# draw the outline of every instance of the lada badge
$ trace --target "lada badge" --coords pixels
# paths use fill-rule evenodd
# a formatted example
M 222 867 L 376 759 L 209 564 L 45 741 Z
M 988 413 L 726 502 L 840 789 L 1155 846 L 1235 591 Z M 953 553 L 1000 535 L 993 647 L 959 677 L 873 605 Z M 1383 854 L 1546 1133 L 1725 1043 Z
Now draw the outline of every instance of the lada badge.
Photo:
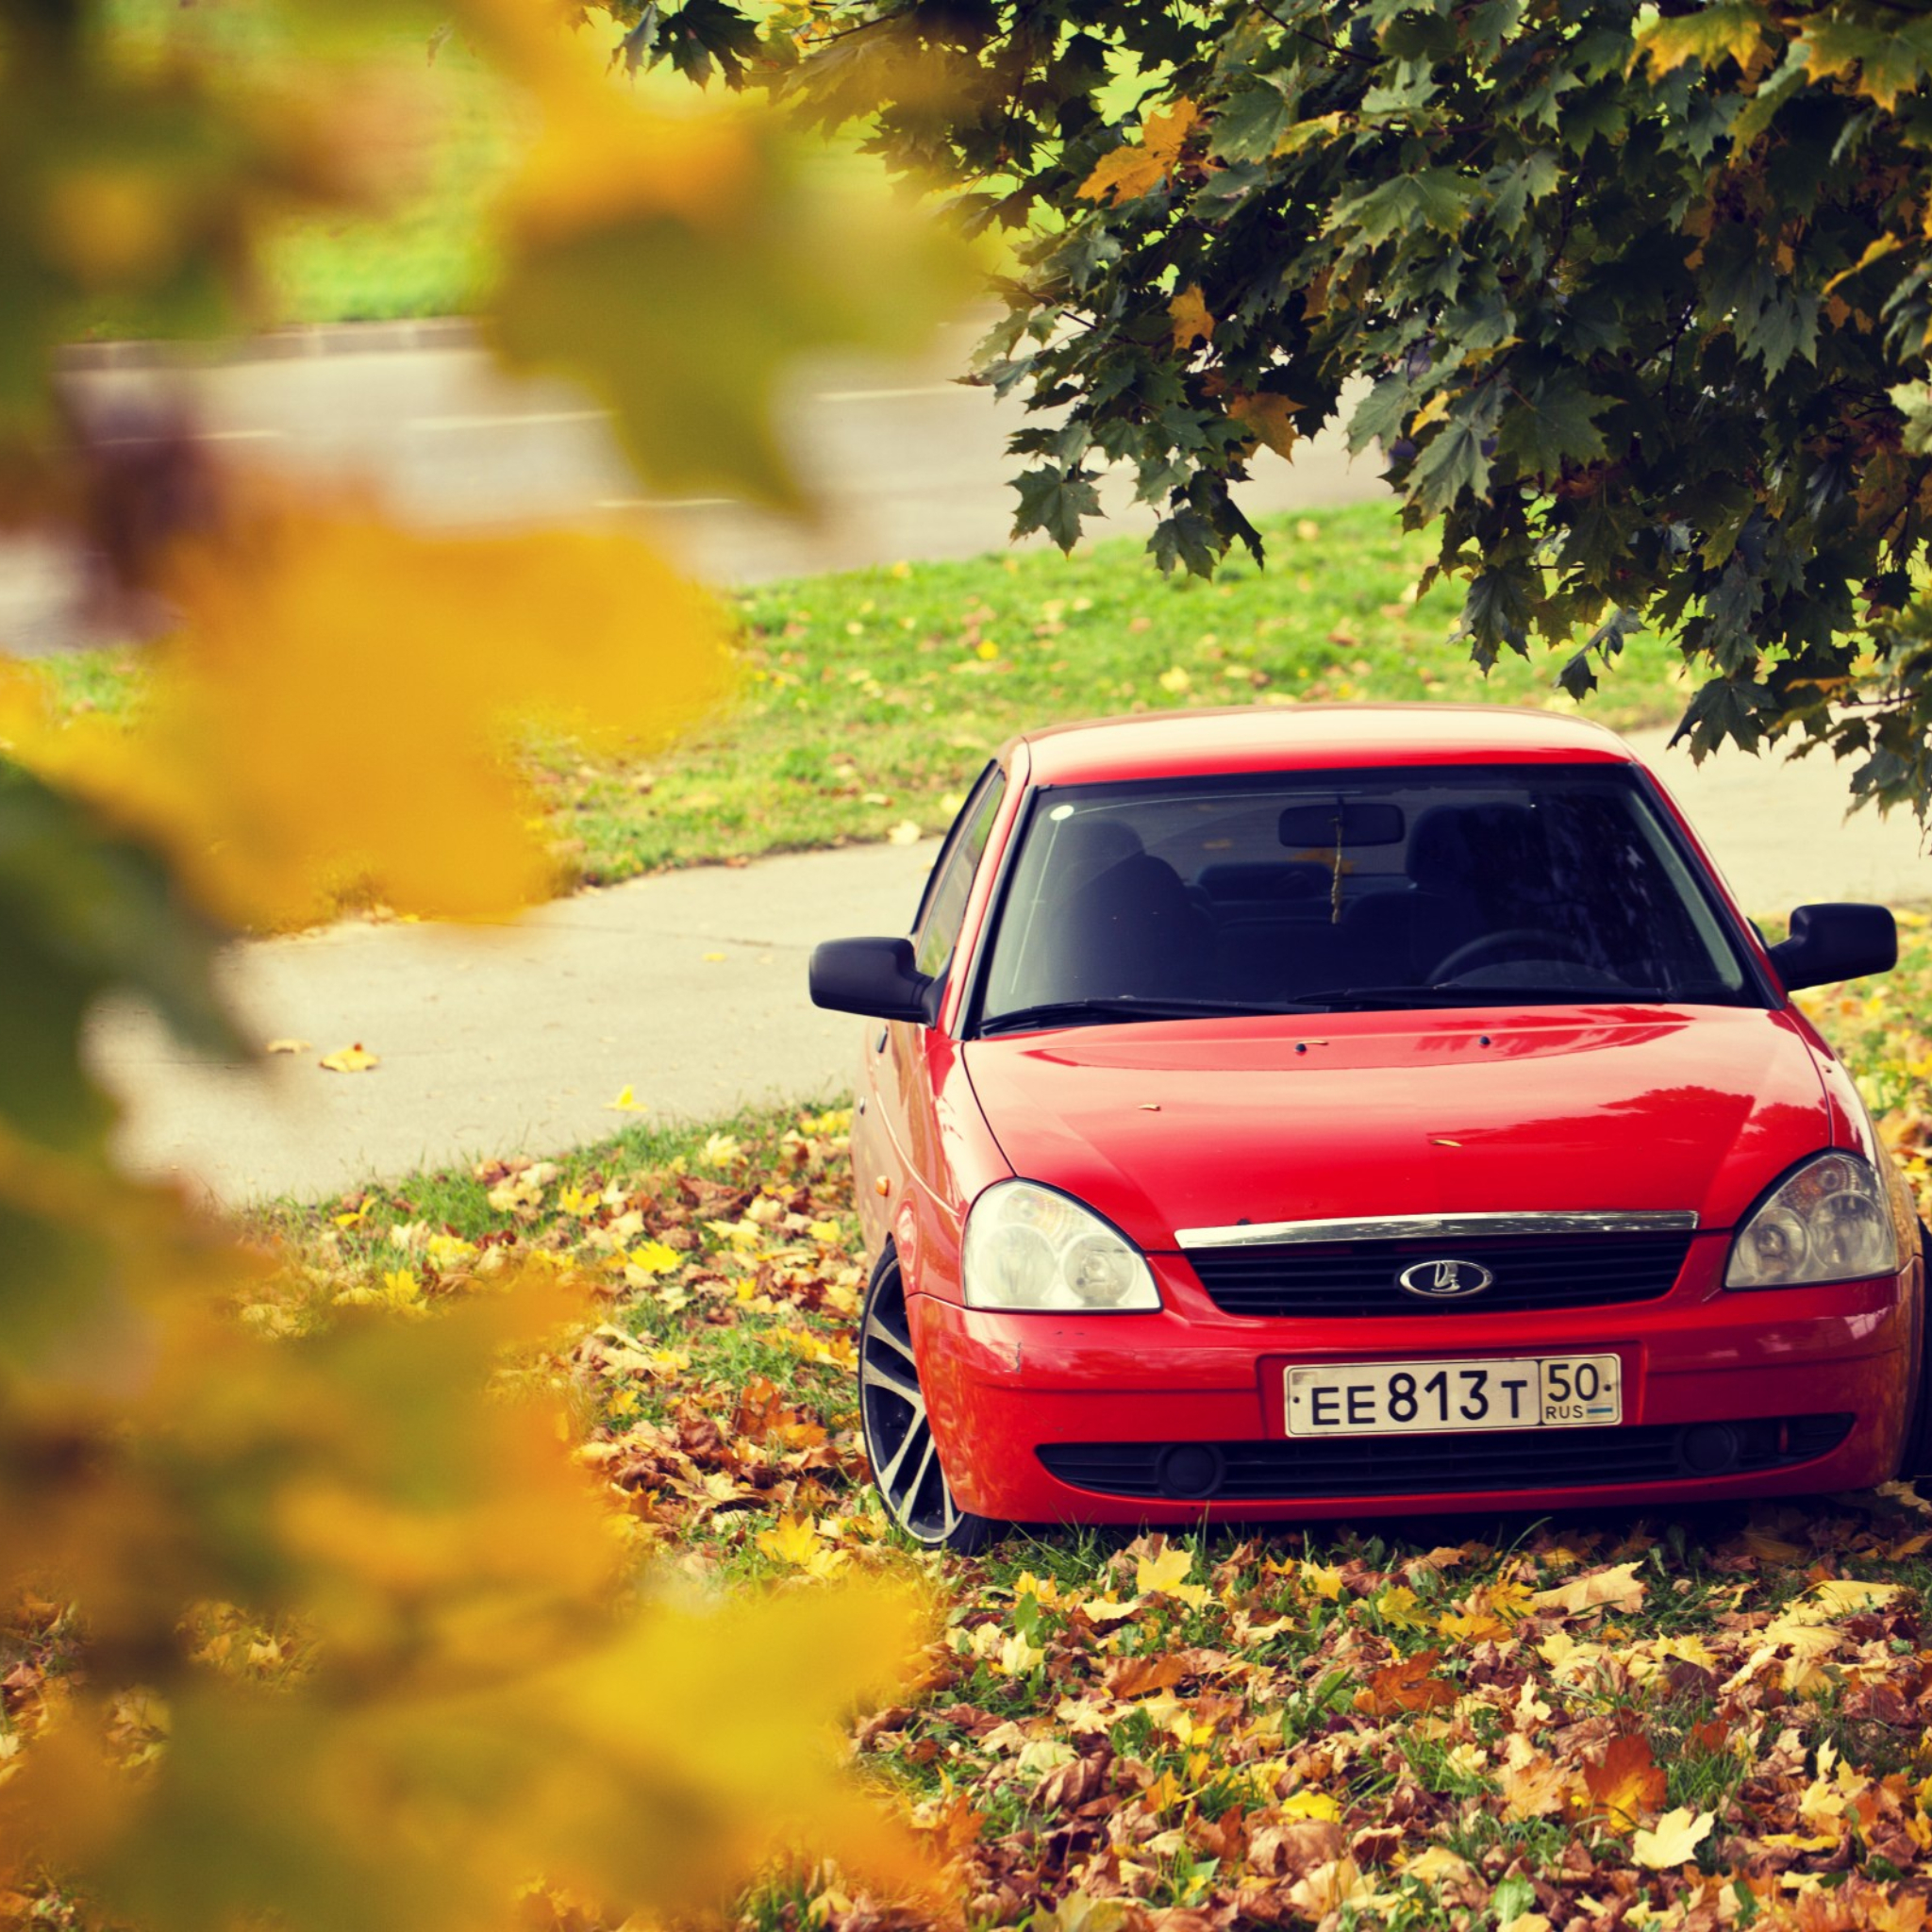
M 1439 1301 L 1466 1298 L 1483 1292 L 1495 1279 L 1490 1270 L 1477 1263 L 1464 1259 L 1443 1258 L 1420 1261 L 1400 1272 L 1396 1283 L 1407 1292 L 1424 1300 Z

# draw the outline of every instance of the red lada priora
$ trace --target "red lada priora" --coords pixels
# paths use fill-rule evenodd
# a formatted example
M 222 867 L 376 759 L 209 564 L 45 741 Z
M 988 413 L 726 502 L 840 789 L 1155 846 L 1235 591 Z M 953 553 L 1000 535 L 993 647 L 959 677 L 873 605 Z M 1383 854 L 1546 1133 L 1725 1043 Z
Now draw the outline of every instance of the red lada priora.
M 973 1548 L 1002 1524 L 1146 1523 L 1670 1503 L 1862 1488 L 1928 1467 L 1921 1237 L 1911 1202 L 1841 1064 L 1789 998 L 1792 989 L 1885 970 L 1896 958 L 1891 915 L 1875 906 L 1801 906 L 1784 943 L 1766 948 L 1664 790 L 1616 736 L 1576 719 L 1485 708 L 1364 707 L 1166 713 L 1042 730 L 1015 740 L 984 772 L 943 846 L 908 937 L 830 941 L 812 958 L 812 998 L 869 1017 L 851 1146 L 872 1272 L 860 1341 L 861 1415 L 876 1482 L 894 1519 L 921 1543 Z

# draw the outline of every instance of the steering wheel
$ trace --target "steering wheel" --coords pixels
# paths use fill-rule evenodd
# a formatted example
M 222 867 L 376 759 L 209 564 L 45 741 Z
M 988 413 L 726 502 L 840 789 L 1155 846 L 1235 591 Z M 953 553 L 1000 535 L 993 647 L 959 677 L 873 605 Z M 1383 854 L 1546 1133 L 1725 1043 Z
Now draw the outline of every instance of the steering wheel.
M 1430 974 L 1432 981 L 1447 980 L 1484 965 L 1508 959 L 1534 958 L 1561 958 L 1584 964 L 1584 950 L 1578 941 L 1565 934 L 1542 928 L 1516 927 L 1487 934 L 1461 944 L 1437 962 Z

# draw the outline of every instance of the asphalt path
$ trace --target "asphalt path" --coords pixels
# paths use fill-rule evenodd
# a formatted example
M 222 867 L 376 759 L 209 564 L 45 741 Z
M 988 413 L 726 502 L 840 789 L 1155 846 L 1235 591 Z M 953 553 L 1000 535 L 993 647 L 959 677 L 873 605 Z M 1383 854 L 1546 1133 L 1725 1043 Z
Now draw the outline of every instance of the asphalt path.
M 88 419 L 138 441 L 161 411 L 187 409 L 203 438 L 225 454 L 310 475 L 352 476 L 374 484 L 399 515 L 421 525 L 479 527 L 557 524 L 642 528 L 695 576 L 724 586 L 895 560 L 967 558 L 1008 544 L 1017 461 L 1005 453 L 1006 437 L 1029 420 L 1021 401 L 957 381 L 984 322 L 967 320 L 941 331 L 929 355 L 911 362 L 825 357 L 800 361 L 775 410 L 782 440 L 819 508 L 810 519 L 778 517 L 711 496 L 680 497 L 649 491 L 628 468 L 601 409 L 565 382 L 509 380 L 475 346 L 247 359 L 201 366 L 85 370 L 67 377 Z M 0 543 L 0 648 L 27 654 L 91 641 L 82 559 L 44 541 Z M 1339 432 L 1307 443 L 1291 464 L 1264 451 L 1239 500 L 1251 515 L 1355 502 L 1386 493 L 1374 456 L 1352 463 Z M 1103 482 L 1104 534 L 1147 531 L 1155 512 L 1133 502 L 1129 475 Z
M 865 1024 L 811 1008 L 804 994 L 808 951 L 824 938 L 905 930 L 936 843 L 918 845 L 858 847 L 660 875 L 551 904 L 514 925 L 484 931 L 351 923 L 310 935 L 239 945 L 224 960 L 224 982 L 256 1041 L 301 1039 L 308 1047 L 248 1071 L 194 1061 L 148 1016 L 122 1007 L 104 1013 L 92 1039 L 94 1063 L 126 1106 L 120 1148 L 135 1166 L 232 1203 L 286 1193 L 317 1195 L 427 1167 L 517 1152 L 543 1155 L 605 1135 L 632 1116 L 611 1107 L 625 1087 L 656 1121 L 710 1119 L 748 1104 L 828 1098 L 852 1088 Z M 1720 757 L 1696 769 L 1657 731 L 1631 739 L 1685 806 L 1744 907 L 1760 915 L 1818 899 L 1872 898 L 1901 904 L 1932 898 L 1932 875 L 1909 820 L 1843 819 L 1843 776 L 1827 764 Z M 359 1042 L 381 1059 L 366 1074 L 334 1074 L 319 1068 L 321 1055 Z

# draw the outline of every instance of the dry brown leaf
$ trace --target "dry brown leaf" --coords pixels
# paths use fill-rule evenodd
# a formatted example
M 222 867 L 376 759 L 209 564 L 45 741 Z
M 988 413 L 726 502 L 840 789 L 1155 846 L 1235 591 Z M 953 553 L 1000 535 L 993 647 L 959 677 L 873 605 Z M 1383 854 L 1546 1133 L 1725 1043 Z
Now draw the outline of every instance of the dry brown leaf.
M 1454 1705 L 1458 1693 L 1454 1686 L 1428 1674 L 1440 1660 L 1439 1651 L 1423 1651 L 1375 1672 L 1355 1699 L 1355 1707 L 1373 1718 L 1383 1719 L 1400 1714 L 1434 1711 Z
M 1116 1697 L 1130 1698 L 1141 1696 L 1179 1684 L 1188 1674 L 1184 1661 L 1174 1652 L 1121 1659 L 1108 1671 L 1107 1687 Z
M 1529 1600 L 1529 1607 L 1538 1612 L 1554 1610 L 1566 1615 L 1579 1615 L 1606 1607 L 1622 1612 L 1634 1611 L 1641 1606 L 1646 1587 L 1636 1574 L 1640 1563 L 1633 1561 L 1574 1578 L 1563 1585 L 1535 1593 Z

